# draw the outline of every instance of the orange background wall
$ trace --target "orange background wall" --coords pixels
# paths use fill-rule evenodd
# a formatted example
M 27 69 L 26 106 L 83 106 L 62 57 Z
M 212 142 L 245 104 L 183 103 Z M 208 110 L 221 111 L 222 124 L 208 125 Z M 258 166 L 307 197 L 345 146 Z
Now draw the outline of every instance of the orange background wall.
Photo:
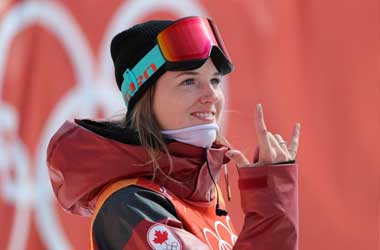
M 251 157 L 256 145 L 253 123 L 254 104 L 263 103 L 267 124 L 270 130 L 289 138 L 294 122 L 301 122 L 302 130 L 298 159 L 300 171 L 300 249 L 315 250 L 339 250 L 356 249 L 377 250 L 379 246 L 379 226 L 380 196 L 379 192 L 380 92 L 380 4 L 379 0 L 313 1 L 230 0 L 134 1 L 77 1 L 73 0 L 51 1 L 23 1 L 1 0 L 0 5 L 0 222 L 0 249 L 87 249 L 89 221 L 63 212 L 55 203 L 46 173 L 45 154 L 48 139 L 64 120 L 76 117 L 109 117 L 122 111 L 123 105 L 115 84 L 109 52 L 109 41 L 116 32 L 137 22 L 152 18 L 176 18 L 188 15 L 210 15 L 219 26 L 236 68 L 228 78 L 226 93 L 228 100 L 224 128 L 231 143 Z M 233 201 L 227 205 L 236 227 L 241 228 L 243 219 L 236 182 L 236 172 L 231 164 L 233 194 Z

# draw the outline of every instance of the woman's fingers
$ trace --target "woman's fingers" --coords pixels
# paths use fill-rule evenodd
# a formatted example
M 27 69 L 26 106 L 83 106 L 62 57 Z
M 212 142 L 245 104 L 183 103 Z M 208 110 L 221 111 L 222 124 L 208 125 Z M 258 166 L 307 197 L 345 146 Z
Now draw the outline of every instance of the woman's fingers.
M 249 165 L 250 163 L 247 158 L 246 158 L 244 154 L 237 150 L 228 150 L 225 155 L 230 159 L 233 160 L 238 167 L 243 167 Z
M 258 140 L 259 145 L 262 147 L 269 147 L 270 145 L 269 137 L 268 137 L 266 125 L 264 119 L 263 111 L 262 106 L 261 104 L 257 104 L 256 109 L 255 121 L 256 133 Z
M 301 124 L 297 123 L 293 131 L 292 137 L 288 146 L 281 136 L 278 134 L 274 135 L 268 131 L 265 123 L 262 105 L 258 103 L 256 107 L 255 121 L 256 133 L 258 141 L 258 149 L 259 153 L 255 154 L 254 165 L 271 164 L 282 162 L 286 162 L 290 160 L 294 160 L 296 156 L 298 148 L 300 132 L 300 125 Z M 225 154 L 228 157 L 236 163 L 238 167 L 246 166 L 251 165 L 247 159 L 240 151 L 235 150 L 231 150 Z
M 287 142 L 283 139 L 281 135 L 277 134 L 274 135 L 274 136 L 280 146 L 284 151 L 284 152 L 288 152 L 287 146 Z
M 299 143 L 299 139 L 301 126 L 300 123 L 296 123 L 295 127 L 294 127 L 292 135 L 288 148 L 288 150 L 293 160 L 294 160 L 297 154 L 298 147 Z
M 273 156 L 272 163 L 284 162 L 289 161 L 291 157 L 285 145 L 285 149 L 281 146 L 279 142 L 272 133 L 268 132 L 268 137 L 269 135 L 271 145 L 273 152 Z M 282 139 L 281 141 L 283 141 Z

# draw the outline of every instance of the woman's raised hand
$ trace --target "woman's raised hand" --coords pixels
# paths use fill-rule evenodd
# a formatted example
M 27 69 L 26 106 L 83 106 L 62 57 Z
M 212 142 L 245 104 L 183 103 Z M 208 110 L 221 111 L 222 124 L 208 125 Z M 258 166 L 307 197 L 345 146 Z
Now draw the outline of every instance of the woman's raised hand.
M 238 150 L 229 150 L 226 154 L 226 156 L 235 162 L 238 167 L 251 167 L 263 165 L 269 165 L 279 163 L 285 163 L 294 160 L 296 156 L 298 148 L 299 143 L 300 129 L 300 124 L 296 122 L 289 145 L 288 145 L 279 134 L 273 134 L 267 130 L 264 119 L 263 110 L 261 104 L 257 104 L 256 108 L 255 123 L 256 130 L 256 134 L 258 141 L 258 148 L 255 155 L 254 163 L 250 163 L 243 153 Z

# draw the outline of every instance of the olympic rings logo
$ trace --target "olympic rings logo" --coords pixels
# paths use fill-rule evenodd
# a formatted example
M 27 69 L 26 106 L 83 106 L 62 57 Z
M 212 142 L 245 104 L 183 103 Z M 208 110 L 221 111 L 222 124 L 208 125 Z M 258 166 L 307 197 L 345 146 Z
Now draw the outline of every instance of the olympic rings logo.
M 233 232 L 232 228 L 230 224 L 231 223 L 230 218 L 229 216 L 226 216 L 226 221 L 227 225 L 223 224 L 221 221 L 216 221 L 214 224 L 214 231 L 209 229 L 210 228 L 204 228 L 203 231 L 204 236 L 208 244 L 212 250 L 216 250 L 217 249 L 213 249 L 210 239 L 213 238 L 218 242 L 218 250 L 231 250 L 233 247 L 237 239 L 237 237 Z M 223 234 L 222 235 L 223 232 L 228 235 L 230 236 L 230 242 L 228 242 Z

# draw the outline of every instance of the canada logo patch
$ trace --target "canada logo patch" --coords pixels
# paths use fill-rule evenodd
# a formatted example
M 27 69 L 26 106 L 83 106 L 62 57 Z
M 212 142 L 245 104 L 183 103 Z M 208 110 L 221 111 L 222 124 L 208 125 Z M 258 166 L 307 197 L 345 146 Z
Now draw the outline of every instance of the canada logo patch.
M 157 250 L 181 250 L 182 246 L 180 242 L 174 235 L 170 230 L 170 229 L 163 225 L 157 224 L 155 224 L 150 227 L 147 234 L 147 240 L 152 249 Z

